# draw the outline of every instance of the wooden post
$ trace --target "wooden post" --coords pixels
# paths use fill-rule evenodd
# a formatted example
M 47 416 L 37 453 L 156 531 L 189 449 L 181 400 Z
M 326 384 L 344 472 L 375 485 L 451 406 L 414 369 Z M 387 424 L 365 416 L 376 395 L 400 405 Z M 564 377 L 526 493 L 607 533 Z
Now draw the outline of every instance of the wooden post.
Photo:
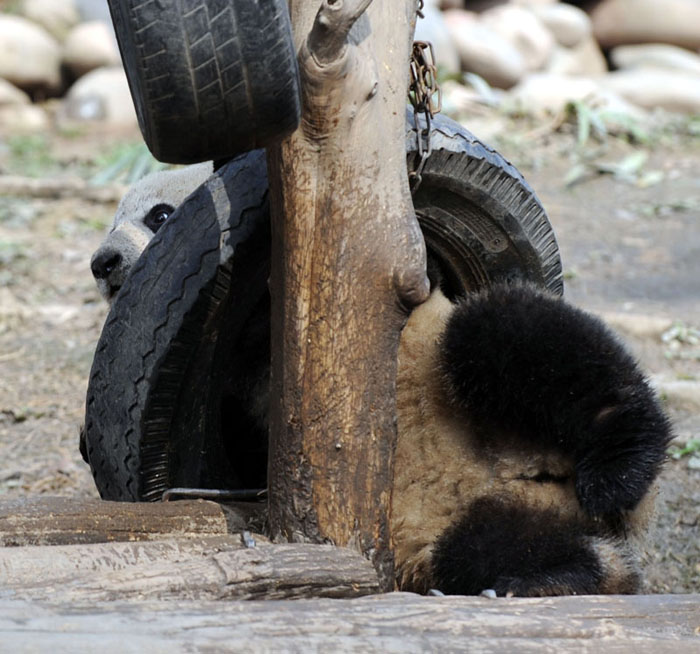
M 323 541 L 354 547 L 372 559 L 385 589 L 393 588 L 393 566 L 389 528 L 393 454 L 396 436 L 395 377 L 399 335 L 409 310 L 428 296 L 424 245 L 411 202 L 405 163 L 405 112 L 409 57 L 417 5 L 415 0 L 290 0 L 290 12 L 299 58 L 303 103 L 301 128 L 269 154 L 273 238 L 271 282 L 272 312 L 271 439 L 269 477 L 271 531 L 276 539 Z

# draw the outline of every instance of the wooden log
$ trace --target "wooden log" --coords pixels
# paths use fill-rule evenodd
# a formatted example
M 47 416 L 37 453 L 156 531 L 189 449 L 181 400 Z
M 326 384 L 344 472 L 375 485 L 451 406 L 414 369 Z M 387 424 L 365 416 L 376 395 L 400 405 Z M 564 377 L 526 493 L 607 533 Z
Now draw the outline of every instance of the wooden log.
M 118 202 L 126 191 L 127 187 L 119 184 L 100 186 L 92 185 L 84 179 L 75 177 L 51 178 L 34 178 L 10 175 L 0 175 L 0 196 L 9 195 L 41 199 L 78 198 L 92 202 L 109 204 Z
M 0 588 L 13 591 L 15 597 L 65 603 L 136 599 L 282 599 L 304 597 L 355 597 L 378 592 L 377 574 L 370 562 L 352 550 L 325 545 L 296 544 L 273 545 L 263 542 L 252 547 L 244 547 L 240 535 L 147 542 L 11 548 L 0 549 Z
M 700 645 L 700 595 L 645 596 L 606 596 L 495 600 L 459 597 L 431 598 L 402 593 L 349 600 L 308 600 L 264 602 L 126 602 L 82 605 L 36 603 L 0 598 L 0 642 L 6 651 L 50 651 L 54 654 L 79 651 L 132 652 L 250 651 L 255 652 L 373 652 L 411 654 L 431 651 L 450 652 L 509 652 L 545 654 L 584 652 L 670 654 L 697 652 Z
M 395 379 L 398 342 L 408 311 L 428 297 L 424 243 L 412 206 L 405 165 L 405 111 L 410 45 L 416 11 L 415 0 L 372 3 L 368 0 L 291 0 L 289 4 L 300 69 L 303 111 L 300 129 L 278 147 L 268 149 L 272 218 L 272 356 L 270 425 L 270 523 L 273 536 L 293 541 L 327 541 L 356 548 L 373 558 L 386 590 L 392 588 L 394 580 L 388 520 L 396 433 Z
M 202 500 L 159 503 L 123 503 L 98 500 L 40 496 L 0 501 L 0 546 L 47 545 L 61 545 L 118 541 L 131 541 L 161 539 L 168 536 L 178 536 L 212 534 L 227 534 L 232 529 L 245 528 L 245 518 L 235 512 L 227 512 L 217 503 Z

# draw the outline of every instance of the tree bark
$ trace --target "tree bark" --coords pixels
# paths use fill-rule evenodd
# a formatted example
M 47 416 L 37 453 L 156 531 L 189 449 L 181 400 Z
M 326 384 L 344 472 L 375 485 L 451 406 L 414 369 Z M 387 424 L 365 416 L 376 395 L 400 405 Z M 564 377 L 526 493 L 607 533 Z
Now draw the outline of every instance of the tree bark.
M 102 601 L 165 599 L 175 600 L 288 599 L 320 597 L 349 598 L 375 593 L 378 589 L 376 573 L 371 564 L 355 551 L 326 545 L 293 544 L 269 545 L 254 534 L 254 547 L 244 546 L 240 535 L 194 537 L 144 542 L 101 543 L 84 545 L 8 548 L 0 548 L 0 587 L 15 598 L 49 601 L 66 605 Z
M 270 465 L 270 526 L 274 537 L 291 541 L 327 541 L 356 548 L 372 558 L 385 589 L 393 585 L 389 524 L 393 455 L 396 437 L 395 378 L 399 335 L 409 310 L 428 296 L 424 244 L 411 202 L 406 173 L 404 126 L 409 57 L 416 10 L 416 1 L 328 0 L 308 0 L 290 0 L 290 11 L 298 52 L 302 87 L 303 109 L 301 128 L 271 152 L 268 156 L 272 213 L 272 345 Z

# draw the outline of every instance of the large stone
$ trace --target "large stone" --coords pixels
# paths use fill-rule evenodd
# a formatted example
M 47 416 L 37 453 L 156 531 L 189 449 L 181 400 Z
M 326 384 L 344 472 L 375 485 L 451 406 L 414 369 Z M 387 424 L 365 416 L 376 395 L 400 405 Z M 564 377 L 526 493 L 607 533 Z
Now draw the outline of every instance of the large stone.
M 591 35 L 592 31 L 591 21 L 586 13 L 580 9 L 571 5 L 546 3 L 533 5 L 529 8 L 552 34 L 559 45 L 570 48 L 575 46 Z
M 540 70 L 548 60 L 555 44 L 554 38 L 551 33 L 537 17 L 534 13 L 523 7 L 515 5 L 505 5 L 488 10 L 480 15 L 482 25 L 496 33 L 515 47 L 520 52 L 528 71 Z
M 1 78 L 0 79 L 0 106 L 17 105 L 25 105 L 30 103 L 30 99 L 28 95 L 9 82 Z
M 11 15 L 0 15 L 0 76 L 25 91 L 54 92 L 60 88 L 61 81 L 60 68 L 61 50 L 59 44 L 46 30 L 23 17 Z
M 618 94 L 630 102 L 642 107 L 649 109 L 661 108 L 672 112 L 689 113 L 700 113 L 700 85 L 697 74 L 685 71 L 653 68 L 640 68 L 613 72 L 601 78 L 600 82 L 603 88 Z
M 516 84 L 526 73 L 525 61 L 519 51 L 505 39 L 482 24 L 474 13 L 461 10 L 451 10 L 443 13 L 450 36 L 460 56 L 462 70 L 475 73 L 483 78 L 492 86 L 507 89 Z
M 97 68 L 108 66 L 117 66 L 121 64 L 119 50 L 112 30 L 103 21 L 90 21 L 76 26 L 69 34 L 64 44 L 63 61 L 75 77 L 79 77 Z
M 645 118 L 644 112 L 612 91 L 602 87 L 595 79 L 543 73 L 534 73 L 526 78 L 509 92 L 509 103 L 520 109 L 536 114 L 557 114 L 571 101 L 585 101 L 600 109 L 629 116 L 641 120 Z
M 39 24 L 57 39 L 63 41 L 71 29 L 80 22 L 80 15 L 74 0 L 24 0 L 21 9 L 22 15 L 35 23 Z
M 685 49 L 676 46 L 663 44 L 617 46 L 610 53 L 610 58 L 615 67 L 622 69 L 649 67 L 677 69 L 700 74 L 700 56 Z
M 34 133 L 38 131 L 45 131 L 49 129 L 51 123 L 45 110 L 36 105 L 30 104 L 15 104 L 13 105 L 0 105 L 0 124 L 5 132 L 10 133 L 24 132 L 29 133 Z
M 109 7 L 107 0 L 75 0 L 79 13 L 84 21 L 101 20 L 107 23 L 111 22 Z
M 557 45 L 546 67 L 546 72 L 562 75 L 580 75 L 593 77 L 606 73 L 608 69 L 606 60 L 595 39 L 590 35 L 571 49 Z
M 71 87 L 64 101 L 64 116 L 70 120 L 81 121 L 102 121 L 113 126 L 134 126 L 137 122 L 136 116 L 125 73 L 123 69 L 119 67 L 113 68 L 102 68 L 92 71 L 81 78 Z
M 459 54 L 449 34 L 441 12 L 434 7 L 426 4 L 423 9 L 424 18 L 417 20 L 414 39 L 427 41 L 433 44 L 436 61 L 438 67 L 448 73 L 459 73 L 461 67 Z
M 696 0 L 602 0 L 591 12 L 594 33 L 603 49 L 626 44 L 653 43 L 667 43 L 694 50 L 700 49 L 700 2 Z

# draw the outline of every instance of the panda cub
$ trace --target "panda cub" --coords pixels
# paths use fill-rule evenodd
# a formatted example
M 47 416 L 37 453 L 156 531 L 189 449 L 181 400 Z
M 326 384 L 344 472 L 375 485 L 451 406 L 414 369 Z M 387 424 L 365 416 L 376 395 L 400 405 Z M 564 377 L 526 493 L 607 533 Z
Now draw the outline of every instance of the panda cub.
M 167 219 L 184 200 L 189 195 L 212 174 L 212 162 L 206 162 L 178 169 L 162 171 L 150 174 L 132 185 L 119 203 L 109 233 L 91 259 L 91 270 L 103 299 L 111 303 L 130 270 L 152 237 Z
M 393 493 L 392 524 L 398 587 L 422 593 L 434 588 L 448 594 L 477 594 L 490 587 L 498 594 L 523 596 L 638 592 L 640 584 L 638 561 L 656 495 L 655 484 L 670 436 L 669 424 L 636 364 L 600 320 L 529 284 L 494 285 L 454 304 L 436 287 L 427 302 L 413 310 L 402 333 L 399 351 L 397 387 L 398 435 Z M 149 176 L 132 188 L 119 205 L 112 230 L 92 260 L 92 269 L 103 296 L 111 302 L 130 268 L 166 216 L 212 172 L 210 163 Z
M 433 587 L 447 594 L 476 594 L 492 588 L 499 595 L 525 596 L 638 592 L 640 584 L 638 559 L 656 494 L 654 485 L 670 438 L 669 423 L 635 362 L 600 320 L 529 284 L 497 285 L 453 304 L 438 290 L 411 314 L 400 341 L 397 387 L 398 427 L 392 523 L 399 588 L 423 593 Z

